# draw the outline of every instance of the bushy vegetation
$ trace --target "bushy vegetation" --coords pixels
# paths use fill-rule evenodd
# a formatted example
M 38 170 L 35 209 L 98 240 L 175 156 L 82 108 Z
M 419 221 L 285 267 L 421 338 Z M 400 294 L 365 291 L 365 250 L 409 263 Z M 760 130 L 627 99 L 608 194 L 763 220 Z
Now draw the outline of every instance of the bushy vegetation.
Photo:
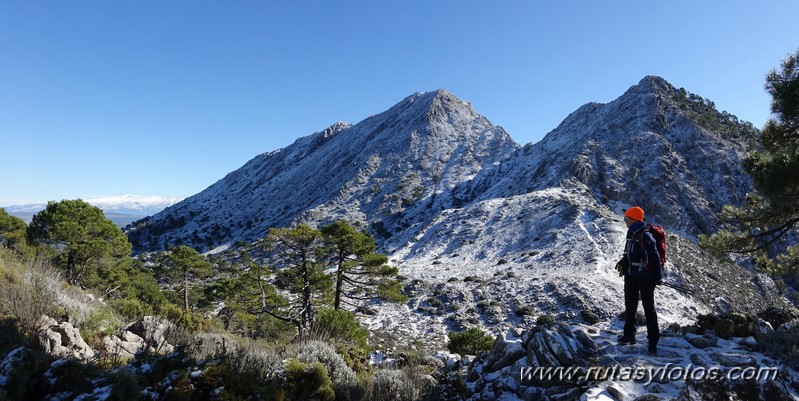
M 431 380 L 405 369 L 384 373 L 367 363 L 369 333 L 346 307 L 370 300 L 407 301 L 394 269 L 385 266 L 386 257 L 375 253 L 373 238 L 341 221 L 320 231 L 305 227 L 276 230 L 256 247 L 222 257 L 205 257 L 185 245 L 132 258 L 129 244 L 117 227 L 112 227 L 99 210 L 78 200 L 51 202 L 29 227 L 0 210 L 0 360 L 6 356 L 7 368 L 13 370 L 0 390 L 0 399 L 37 400 L 55 392 L 88 395 L 100 390 L 111 399 L 145 399 L 144 392 L 159 392 L 161 399 L 252 399 L 253 395 L 266 400 L 304 399 L 355 400 L 380 399 L 421 399 L 429 392 Z M 118 334 L 132 322 L 143 322 L 144 316 L 158 316 L 171 324 L 164 335 L 179 352 L 159 355 L 162 346 L 149 337 L 143 340 L 151 346 L 131 359 L 123 360 L 105 350 L 104 339 Z M 78 327 L 82 338 L 98 352 L 95 358 L 84 362 L 72 359 L 57 362 L 38 345 L 41 316 L 50 316 Z M 304 305 L 309 312 L 303 325 L 282 318 L 291 315 L 291 305 Z M 294 253 L 286 248 L 310 238 L 305 255 Z M 268 255 L 269 266 L 255 261 L 253 251 Z M 407 382 L 397 386 L 397 377 Z M 300 265 L 304 255 L 309 264 Z M 304 293 L 310 282 L 311 294 Z M 369 308 L 353 308 L 361 313 Z
M 0 316 L 7 316 L 13 319 L 19 331 L 26 337 L 32 338 L 37 334 L 40 319 L 42 315 L 54 315 L 60 311 L 57 305 L 57 289 L 53 287 L 53 282 L 50 277 L 57 277 L 58 273 L 44 261 L 27 257 L 23 259 L 18 259 L 15 254 L 0 246 Z
M 799 288 L 799 248 L 795 244 L 796 230 L 799 224 L 799 177 L 796 172 L 799 167 L 799 81 L 799 50 L 782 61 L 781 68 L 772 70 L 766 77 L 766 89 L 772 97 L 771 107 L 772 117 L 757 138 L 757 147 L 746 156 L 743 166 L 754 180 L 755 190 L 747 194 L 744 201 L 737 205 L 725 205 L 721 216 L 725 224 L 723 229 L 709 237 L 705 236 L 700 237 L 700 245 L 715 252 L 718 256 L 727 257 L 731 253 L 754 259 L 759 269 L 782 277 Z
M 676 93 L 677 106 L 705 126 L 727 138 L 742 141 L 750 146 L 754 146 L 758 131 L 751 123 L 740 120 L 735 116 L 725 111 L 719 112 L 712 101 L 687 91 L 683 88 L 679 88 Z
M 448 332 L 449 341 L 448 348 L 450 352 L 463 355 L 478 355 L 483 352 L 490 350 L 494 342 L 494 338 L 490 335 L 477 328 L 469 328 L 460 332 Z

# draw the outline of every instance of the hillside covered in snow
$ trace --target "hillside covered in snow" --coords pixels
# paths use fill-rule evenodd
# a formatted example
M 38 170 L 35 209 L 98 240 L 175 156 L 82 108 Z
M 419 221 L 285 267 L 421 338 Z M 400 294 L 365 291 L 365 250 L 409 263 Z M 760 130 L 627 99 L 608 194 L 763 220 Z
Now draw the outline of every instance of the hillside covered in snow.
M 666 287 L 658 292 L 663 322 L 687 323 L 704 312 L 734 310 L 753 311 L 784 302 L 770 279 L 730 263 L 717 261 L 696 247 L 697 235 L 716 231 L 722 206 L 740 201 L 753 186 L 740 161 L 753 144 L 757 129 L 729 114 L 716 110 L 712 102 L 650 75 L 608 104 L 584 104 L 538 143 L 521 146 L 464 101 L 443 90 L 411 95 L 386 111 L 353 125 L 342 122 L 303 138 L 286 148 L 261 154 L 201 192 L 157 214 L 130 225 L 126 232 L 138 253 L 185 243 L 201 250 L 216 252 L 266 236 L 269 228 L 302 223 L 318 225 L 345 218 L 370 232 L 404 279 L 412 300 L 404 305 L 380 305 L 381 314 L 369 318 L 370 329 L 415 338 L 422 334 L 443 342 L 446 332 L 476 324 L 497 332 L 521 323 L 530 315 L 545 313 L 576 322 L 588 311 L 611 323 L 621 310 L 621 281 L 613 267 L 620 258 L 626 229 L 620 217 L 625 208 L 640 204 L 647 212 L 647 220 L 663 225 L 669 233 L 669 281 L 696 291 L 692 297 Z

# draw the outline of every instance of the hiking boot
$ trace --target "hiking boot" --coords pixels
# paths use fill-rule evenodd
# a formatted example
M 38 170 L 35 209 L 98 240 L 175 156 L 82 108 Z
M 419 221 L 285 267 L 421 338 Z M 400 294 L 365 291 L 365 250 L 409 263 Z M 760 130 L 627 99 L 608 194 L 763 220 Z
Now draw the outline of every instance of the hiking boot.
M 635 338 L 626 338 L 622 336 L 618 337 L 618 344 L 621 345 L 631 345 L 636 343 L 636 342 Z

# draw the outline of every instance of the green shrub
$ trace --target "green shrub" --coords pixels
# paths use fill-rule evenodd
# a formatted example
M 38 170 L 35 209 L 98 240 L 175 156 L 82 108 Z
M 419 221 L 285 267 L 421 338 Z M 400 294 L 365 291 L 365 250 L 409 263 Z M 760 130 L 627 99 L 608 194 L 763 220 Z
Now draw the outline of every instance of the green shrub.
M 286 399 L 285 395 L 279 387 L 278 382 L 270 380 L 265 380 L 255 371 L 250 369 L 240 370 L 238 366 L 232 365 L 223 360 L 216 364 L 210 363 L 206 364 L 202 376 L 197 384 L 198 387 L 203 387 L 206 392 L 214 391 L 223 383 L 223 389 L 218 399 L 225 400 L 245 400 L 252 399 L 253 394 L 261 394 L 260 400 L 282 400 Z
M 0 400 L 17 401 L 22 401 L 30 399 L 38 399 L 36 392 L 45 390 L 42 386 L 34 387 L 30 384 L 41 380 L 50 363 L 49 355 L 23 347 L 20 347 L 7 354 L 0 354 L 4 356 L 0 360 L 6 362 L 0 366 L 0 376 L 4 376 L 6 380 L 4 385 L 0 387 Z
M 770 307 L 765 310 L 758 313 L 758 317 L 759 317 L 770 323 L 775 330 L 784 324 L 793 320 L 799 319 L 799 310 L 792 308 L 786 308 Z
M 478 355 L 483 352 L 490 350 L 495 339 L 478 328 L 470 328 L 460 332 L 448 332 L 449 343 L 447 346 L 450 352 L 463 355 Z
M 727 318 L 718 318 L 715 322 L 713 327 L 713 331 L 721 338 L 726 339 L 730 339 L 735 333 L 735 323 L 731 319 Z
M 554 323 L 556 321 L 554 317 L 550 315 L 540 315 L 536 320 L 536 325 L 546 325 Z
M 89 344 L 94 347 L 101 338 L 116 333 L 122 325 L 120 320 L 114 313 L 112 309 L 108 308 L 96 308 L 88 313 L 85 319 L 81 322 L 79 327 L 82 338 Z
M 799 325 L 794 325 L 791 327 L 784 326 L 779 329 L 769 333 L 765 338 L 758 342 L 758 347 L 763 353 L 782 361 L 794 369 L 799 369 Z
M 356 345 L 365 348 L 367 345 L 367 341 L 369 333 L 366 329 L 362 328 L 352 312 L 341 310 L 336 310 L 329 308 L 323 308 L 318 311 L 311 329 L 311 338 L 319 340 L 332 340 Z
M 105 400 L 110 401 L 133 401 L 140 400 L 142 397 L 141 393 L 142 388 L 136 376 L 125 367 L 121 367 L 114 372 L 109 378 L 111 382 L 111 389 L 109 397 Z
M 309 364 L 303 363 L 296 359 L 292 358 L 286 363 L 286 390 L 291 395 L 293 400 L 303 400 L 314 399 L 324 401 L 331 401 L 335 399 L 335 392 L 333 388 L 332 383 L 325 368 L 322 364 L 317 362 Z
M 380 400 L 415 401 L 424 399 L 433 387 L 430 381 L 417 369 L 407 369 L 401 370 L 384 369 L 376 371 L 372 380 L 371 387 L 367 399 Z
M 158 315 L 163 317 L 179 326 L 186 328 L 193 332 L 209 331 L 212 329 L 221 329 L 221 322 L 210 319 L 191 311 L 185 311 L 176 306 L 175 304 L 168 303 L 161 306 Z
M 283 358 L 270 346 L 262 342 L 245 339 L 226 334 L 201 333 L 195 336 L 185 349 L 191 358 L 197 360 L 215 360 L 219 362 L 219 370 L 220 374 L 230 371 L 239 376 L 237 380 L 248 381 L 261 385 L 275 380 L 283 371 Z
M 318 362 L 324 365 L 332 382 L 337 385 L 341 384 L 345 385 L 349 385 L 357 382 L 356 374 L 345 362 L 342 356 L 337 353 L 334 348 L 323 342 L 319 341 L 311 341 L 301 346 L 297 352 L 296 359 L 301 362 L 309 364 Z
M 535 313 L 535 309 L 532 307 L 528 305 L 524 306 L 518 307 L 515 310 L 515 315 L 520 317 L 525 316 L 532 315 Z
M 5 256 L 0 260 L 2 267 L 0 277 L 0 313 L 5 313 L 15 317 L 20 331 L 24 336 L 30 339 L 36 338 L 39 326 L 39 321 L 42 315 L 54 316 L 56 311 L 57 291 L 57 279 L 52 279 L 47 276 L 59 277 L 56 271 L 45 262 L 35 259 L 24 261 L 8 255 L 8 250 L 2 250 Z
M 131 320 L 138 320 L 145 316 L 152 315 L 154 314 L 153 308 L 149 305 L 144 304 L 137 299 L 133 298 L 134 299 L 114 299 L 110 301 L 110 304 L 114 311 L 115 311 L 124 317 Z
M 364 391 L 360 385 L 356 374 L 346 362 L 343 356 L 336 352 L 334 348 L 323 342 L 317 341 L 311 341 L 301 346 L 297 352 L 296 359 L 306 364 L 321 363 L 325 368 L 332 382 L 336 395 L 336 399 L 353 400 L 358 400 L 362 398 Z
M 91 393 L 95 387 L 92 383 L 92 378 L 96 377 L 98 372 L 95 368 L 89 365 L 85 365 L 74 359 L 63 359 L 51 365 L 45 376 L 51 384 L 49 391 L 50 393 L 71 392 L 79 394 L 84 393 Z
M 369 369 L 368 362 L 368 350 L 364 348 L 341 343 L 333 344 L 337 353 L 342 356 L 343 359 L 347 366 L 357 374 L 367 371 Z
M 26 344 L 27 340 L 19 328 L 16 318 L 9 316 L 0 316 L 0 356 L 5 355 L 13 350 Z
M 596 324 L 600 322 L 600 320 L 599 316 L 595 313 L 587 309 L 582 309 L 581 312 L 581 316 L 586 323 L 591 324 Z

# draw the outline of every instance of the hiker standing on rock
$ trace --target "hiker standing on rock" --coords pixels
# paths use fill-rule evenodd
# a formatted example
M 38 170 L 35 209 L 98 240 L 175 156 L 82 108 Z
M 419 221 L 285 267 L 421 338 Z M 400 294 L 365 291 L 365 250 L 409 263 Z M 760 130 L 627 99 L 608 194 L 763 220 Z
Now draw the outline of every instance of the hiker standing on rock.
M 654 227 L 644 222 L 644 210 L 636 205 L 626 210 L 624 214 L 624 220 L 628 228 L 623 258 L 615 267 L 624 278 L 625 320 L 623 335 L 619 339 L 619 344 L 627 345 L 636 343 L 635 333 L 636 329 L 635 325 L 639 296 L 646 316 L 649 352 L 654 355 L 657 351 L 657 346 L 660 336 L 654 300 L 654 292 L 656 285 L 661 283 L 662 272 L 661 255 L 659 255 L 656 240 L 651 231 Z

